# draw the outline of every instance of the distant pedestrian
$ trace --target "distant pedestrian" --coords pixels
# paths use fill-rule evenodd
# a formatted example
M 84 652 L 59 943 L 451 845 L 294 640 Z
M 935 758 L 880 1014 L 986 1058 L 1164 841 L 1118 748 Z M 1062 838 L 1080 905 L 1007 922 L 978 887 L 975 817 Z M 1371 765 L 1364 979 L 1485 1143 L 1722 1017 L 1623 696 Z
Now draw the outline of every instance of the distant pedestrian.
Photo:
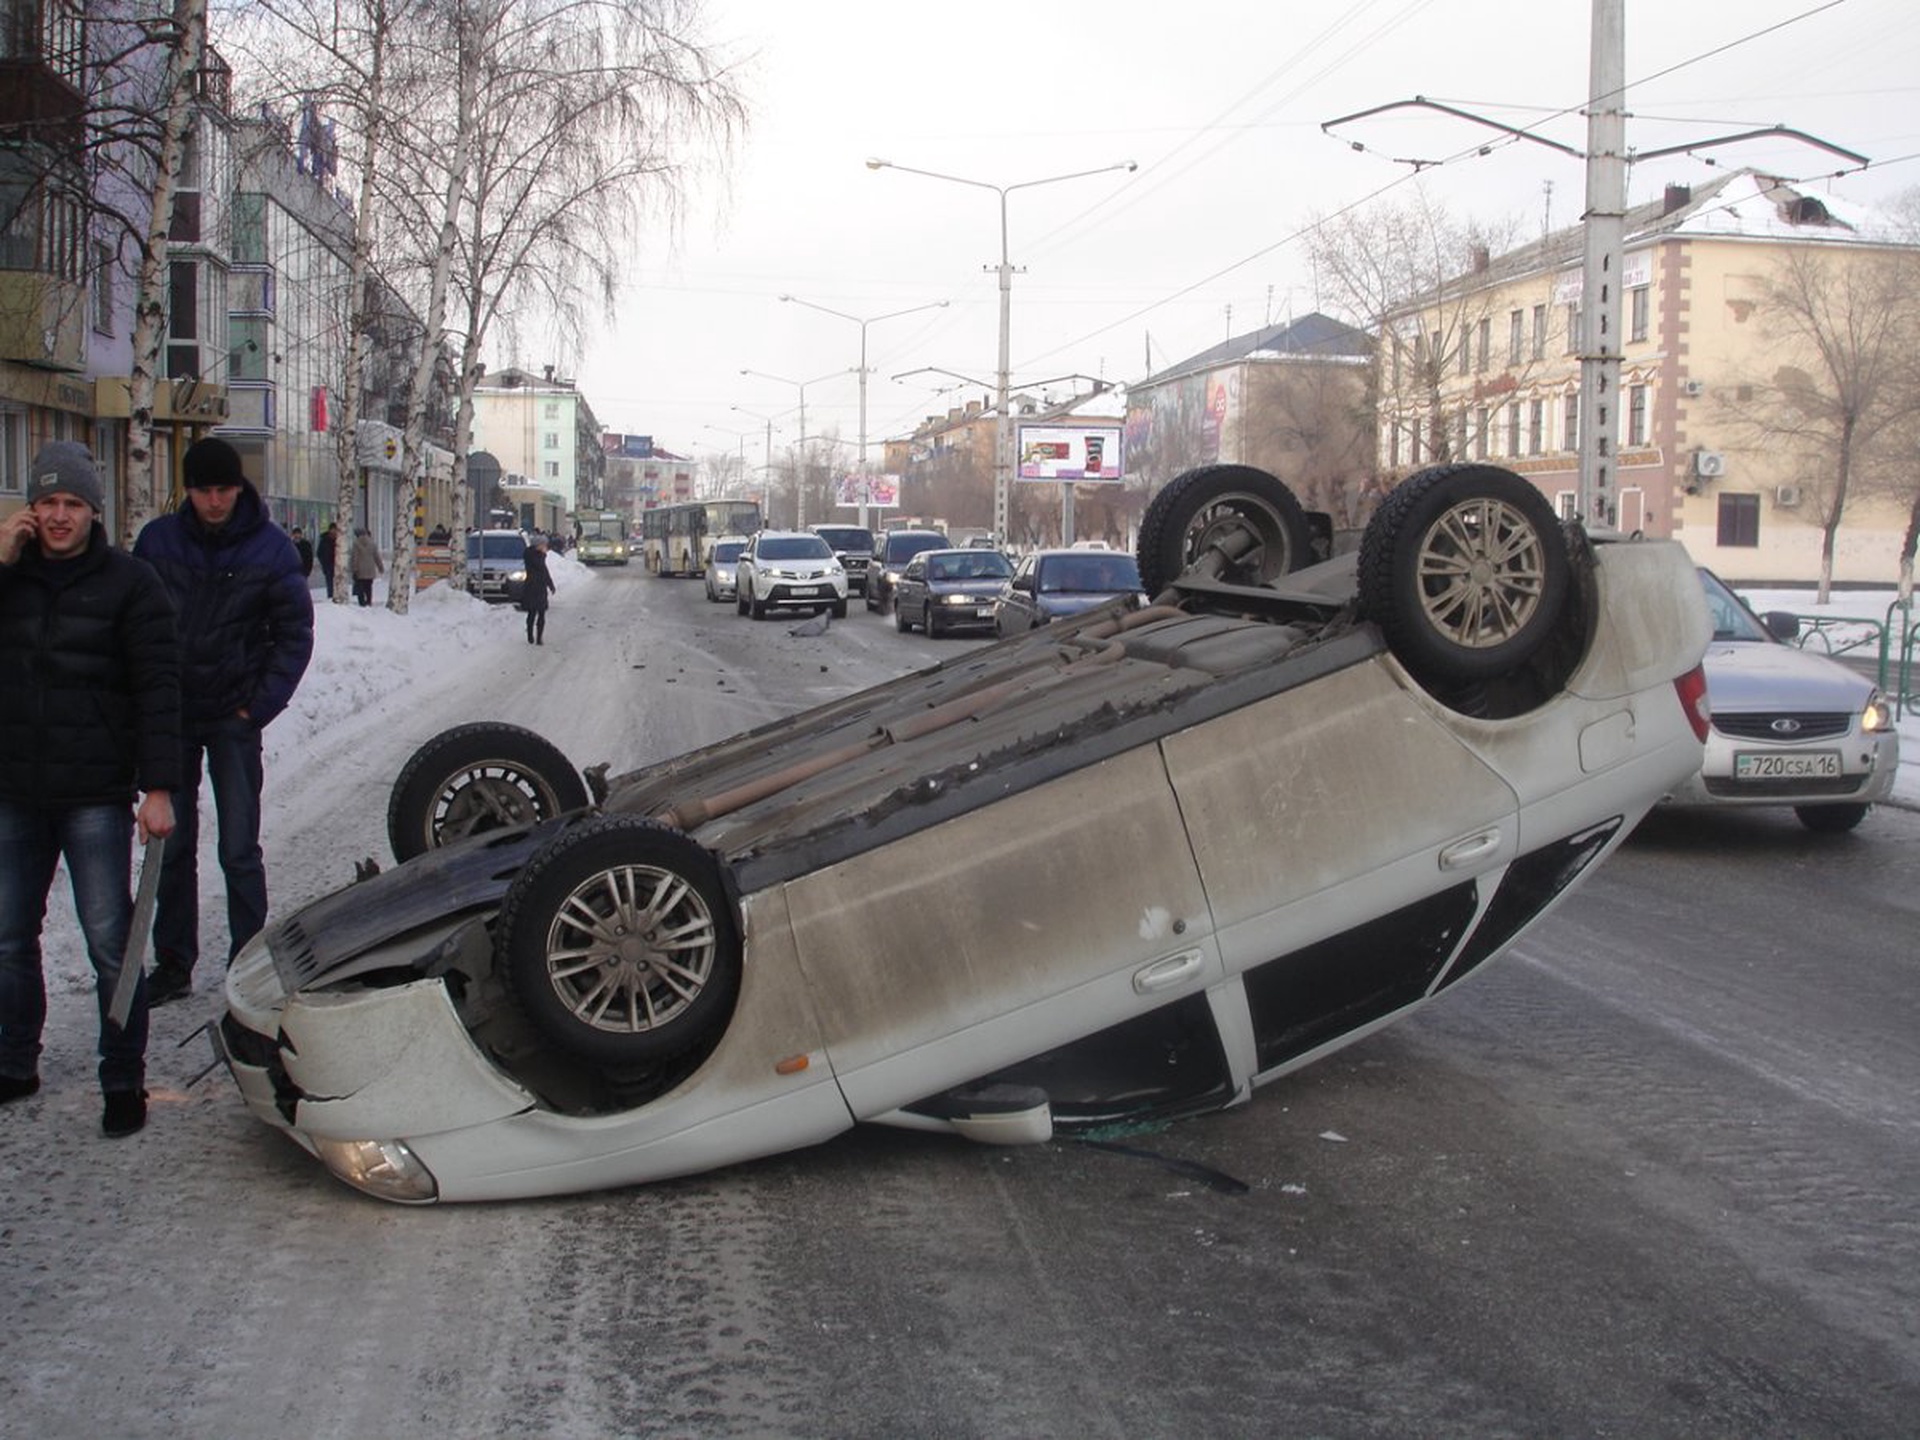
M 330 522 L 318 541 L 317 559 L 322 572 L 324 593 L 331 599 L 333 594 L 338 540 L 338 524 Z
M 161 1004 L 188 994 L 199 950 L 198 798 L 203 772 L 210 778 L 218 825 L 218 857 L 225 878 L 229 935 L 227 963 L 267 922 L 267 878 L 260 844 L 263 730 L 288 704 L 312 656 L 313 602 L 291 539 L 272 523 L 233 446 L 214 436 L 194 442 L 181 457 L 188 494 L 179 509 L 151 520 L 136 540 L 134 554 L 154 565 L 175 605 L 182 658 L 183 725 L 180 786 L 174 797 L 177 824 L 166 846 L 154 927 L 155 966 L 148 978 L 150 1004 Z
M 26 505 L 0 523 L 0 1104 L 35 1094 L 47 1001 L 40 932 L 57 863 L 64 858 L 80 928 L 95 976 L 104 1134 L 130 1136 L 146 1121 L 147 984 L 137 981 L 124 1025 L 113 1024 L 108 1012 L 126 953 L 133 915 L 129 837 L 165 837 L 176 828 L 172 799 L 181 781 L 179 652 L 172 605 L 153 568 L 112 547 L 101 522 L 105 492 L 88 449 L 76 442 L 54 442 L 40 450 L 26 476 Z
M 296 525 L 290 532 L 290 537 L 293 541 L 300 560 L 301 570 L 303 578 L 310 579 L 314 567 L 315 555 L 313 544 L 306 536 L 302 528 Z
M 366 527 L 359 527 L 356 532 L 350 555 L 351 576 L 355 598 L 361 607 L 371 607 L 374 579 L 384 572 L 384 566 L 376 543 Z
M 529 644 L 543 645 L 549 595 L 557 590 L 548 567 L 548 552 L 544 538 L 536 535 L 529 543 L 525 559 L 525 575 L 521 604 L 526 613 L 527 638 Z

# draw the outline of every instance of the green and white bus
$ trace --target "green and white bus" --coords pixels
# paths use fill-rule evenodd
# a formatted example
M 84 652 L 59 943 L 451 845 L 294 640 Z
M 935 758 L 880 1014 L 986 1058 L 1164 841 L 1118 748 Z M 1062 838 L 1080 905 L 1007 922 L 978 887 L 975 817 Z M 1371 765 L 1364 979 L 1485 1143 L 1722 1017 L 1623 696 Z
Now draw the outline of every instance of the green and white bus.
M 608 510 L 575 511 L 572 518 L 576 536 L 575 558 L 586 565 L 628 565 L 630 547 L 628 542 L 626 517 L 617 511 Z

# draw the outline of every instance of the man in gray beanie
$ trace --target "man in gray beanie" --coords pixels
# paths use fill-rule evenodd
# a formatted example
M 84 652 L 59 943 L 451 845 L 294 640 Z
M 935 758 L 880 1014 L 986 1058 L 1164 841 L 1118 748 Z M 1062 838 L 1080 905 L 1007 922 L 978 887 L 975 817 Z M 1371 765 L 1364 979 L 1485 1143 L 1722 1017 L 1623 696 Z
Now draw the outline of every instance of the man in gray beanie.
M 114 1137 L 132 1134 L 145 1124 L 144 1061 L 148 1027 L 146 985 L 139 983 L 124 1027 L 109 1019 L 110 1004 L 127 948 L 132 918 L 130 836 L 168 836 L 176 825 L 170 800 L 180 781 L 179 660 L 172 607 L 154 570 L 111 546 L 98 514 L 104 509 L 103 486 L 85 446 L 57 441 L 39 451 L 26 477 L 27 505 L 0 521 L 0 1105 L 35 1095 L 47 1001 L 40 930 L 57 862 L 66 861 L 86 952 L 95 973 L 104 1133 Z

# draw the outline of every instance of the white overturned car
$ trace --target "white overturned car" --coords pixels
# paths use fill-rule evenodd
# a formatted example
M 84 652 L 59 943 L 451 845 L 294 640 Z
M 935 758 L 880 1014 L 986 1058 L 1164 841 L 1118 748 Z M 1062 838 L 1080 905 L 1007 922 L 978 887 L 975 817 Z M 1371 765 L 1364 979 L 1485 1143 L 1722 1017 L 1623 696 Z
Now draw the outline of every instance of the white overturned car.
M 1178 477 L 1153 501 L 1142 531 L 1146 608 L 1119 602 L 655 766 L 587 786 L 550 744 L 508 725 L 465 725 L 423 746 L 395 784 L 388 827 L 402 865 L 272 923 L 231 967 L 218 1041 L 247 1104 L 365 1192 L 403 1203 L 526 1196 L 649 1181 L 797 1148 L 867 1121 L 1004 1141 L 1218 1108 L 1423 1004 L 1508 947 L 1702 760 L 1706 618 L 1685 552 L 1669 542 L 1590 543 L 1520 477 L 1479 465 L 1423 471 L 1385 501 L 1355 553 L 1326 559 L 1328 528 L 1262 471 L 1215 465 Z M 884 956 L 863 939 L 880 928 L 894 938 Z

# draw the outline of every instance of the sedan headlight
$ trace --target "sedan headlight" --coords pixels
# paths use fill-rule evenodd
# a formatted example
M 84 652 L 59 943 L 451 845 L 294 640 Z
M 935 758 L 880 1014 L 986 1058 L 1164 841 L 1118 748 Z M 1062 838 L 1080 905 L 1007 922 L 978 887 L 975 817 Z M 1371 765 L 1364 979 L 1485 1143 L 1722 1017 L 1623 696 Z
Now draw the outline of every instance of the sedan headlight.
M 1862 715 L 1862 729 L 1864 733 L 1871 734 L 1885 733 L 1893 729 L 1893 719 L 1891 709 L 1885 698 L 1876 690 L 1869 698 Z
M 527 573 L 523 567 L 510 572 L 507 578 L 511 582 L 524 582 Z
M 379 1141 L 345 1141 L 315 1138 L 313 1143 L 319 1157 L 337 1178 L 375 1197 L 403 1204 L 428 1204 L 437 1199 L 437 1184 L 429 1171 L 405 1143 L 397 1140 Z
M 959 593 L 951 593 L 940 597 L 940 603 L 952 606 L 968 606 L 982 603 L 983 597 Z

